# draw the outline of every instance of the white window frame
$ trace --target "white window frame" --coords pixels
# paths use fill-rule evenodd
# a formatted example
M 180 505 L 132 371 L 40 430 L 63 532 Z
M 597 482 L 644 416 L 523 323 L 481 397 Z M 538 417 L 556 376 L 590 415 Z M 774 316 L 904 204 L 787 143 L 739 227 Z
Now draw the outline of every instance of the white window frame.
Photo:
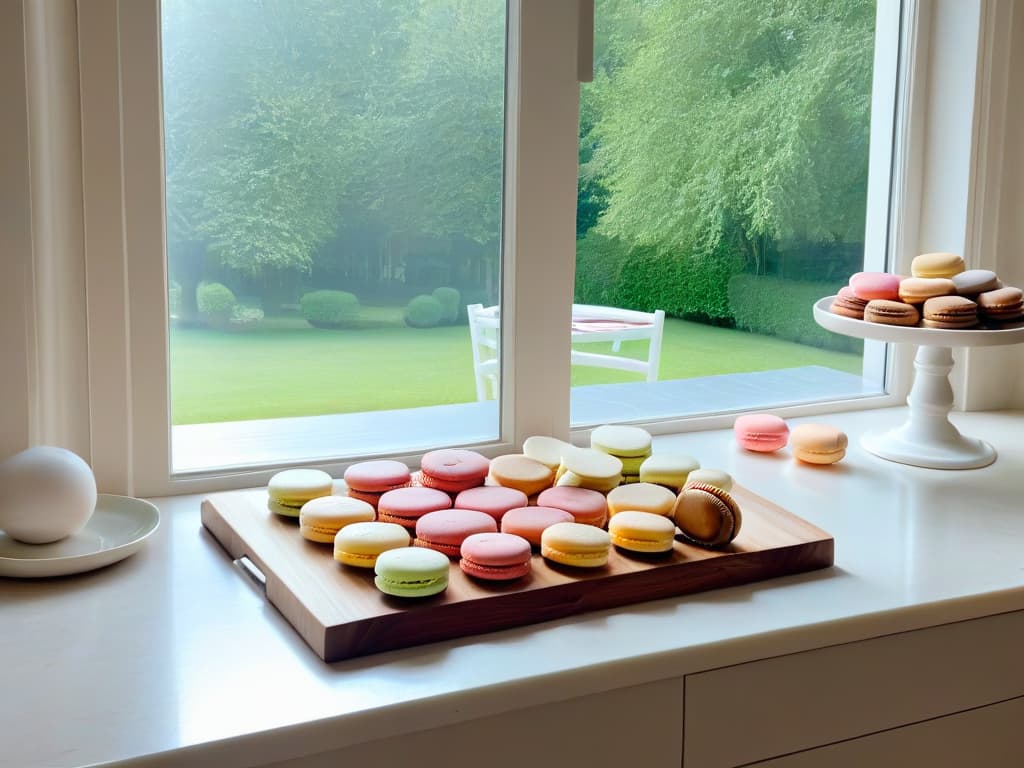
M 51 442 L 73 448 L 91 461 L 103 491 L 157 495 L 261 484 L 271 469 L 186 479 L 169 477 L 170 435 L 167 389 L 166 283 L 163 248 L 159 32 L 156 0 L 23 0 L 5 5 L 0 15 L 4 56 L 0 94 L 14 110 L 0 137 L 9 140 L 3 179 L 5 209 L 2 247 L 11 278 L 0 283 L 0 306 L 14 323 L 0 340 L 16 361 L 0 380 L 0 389 L 17 407 L 0 416 L 0 447 L 6 455 L 30 443 Z M 487 452 L 506 451 L 530 434 L 569 434 L 569 314 L 572 301 L 576 183 L 578 2 L 517 1 L 510 6 L 510 41 L 526 53 L 510 59 L 505 215 L 502 437 Z M 906 80 L 895 170 L 896 214 L 887 233 L 897 269 L 905 269 L 914 253 L 939 248 L 963 251 L 971 266 L 995 266 L 995 254 L 976 233 L 986 212 L 973 204 L 997 183 L 998 160 L 977 150 L 999 127 L 988 125 L 978 108 L 995 109 L 984 74 L 1008 66 L 1008 41 L 995 32 L 1013 4 L 1007 0 L 908 0 Z M 909 350 L 894 349 L 889 397 L 799 406 L 779 412 L 795 415 L 901 402 L 908 388 Z M 655 433 L 726 426 L 731 414 L 646 425 Z M 969 403 L 979 409 L 1003 395 L 990 393 Z M 967 358 L 958 370 L 961 380 L 976 375 Z M 77 100 L 67 91 L 68 80 L 80 86 Z M 58 243 L 44 234 L 62 226 Z M 869 216 L 868 243 L 878 238 Z M 344 464 L 324 465 L 336 473 Z

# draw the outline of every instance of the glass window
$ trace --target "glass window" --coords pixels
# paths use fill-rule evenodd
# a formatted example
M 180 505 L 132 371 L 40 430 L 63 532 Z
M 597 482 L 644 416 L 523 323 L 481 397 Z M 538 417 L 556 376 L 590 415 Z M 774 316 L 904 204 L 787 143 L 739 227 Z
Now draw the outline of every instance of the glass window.
M 874 134 L 871 115 L 876 24 L 876 0 L 790 0 L 773 4 L 752 0 L 596 0 L 595 78 L 581 92 L 572 412 L 574 426 L 613 420 L 644 420 L 848 398 L 883 393 L 884 353 L 818 327 L 812 318 L 812 302 L 832 294 L 857 270 L 885 268 L 885 251 L 865 250 L 869 150 L 892 152 L 892 124 Z M 879 41 L 882 45 L 898 46 L 898 24 Z M 877 87 L 896 88 L 893 79 Z
M 467 306 L 497 307 L 500 296 L 505 75 L 506 8 L 503 0 L 412 1 L 267 0 L 256 4 L 228 0 L 164 0 L 161 11 L 172 454 L 173 472 L 430 448 L 439 445 L 494 441 L 499 432 L 496 380 L 497 333 L 490 346 L 471 343 Z

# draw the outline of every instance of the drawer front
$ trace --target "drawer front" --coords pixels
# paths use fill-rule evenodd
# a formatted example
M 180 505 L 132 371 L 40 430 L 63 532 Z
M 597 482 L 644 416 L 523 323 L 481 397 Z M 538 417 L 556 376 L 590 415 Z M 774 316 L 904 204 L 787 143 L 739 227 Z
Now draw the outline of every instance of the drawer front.
M 757 768 L 900 768 L 910 766 L 927 766 L 931 768 L 962 768 L 966 766 L 983 766 L 987 768 L 1020 768 L 1024 763 L 1024 742 L 1020 738 L 1021 725 L 1024 721 L 1024 697 L 888 731 L 755 764 Z
M 740 765 L 828 744 L 1024 695 L 1024 612 L 1015 612 L 759 661 L 687 676 L 685 680 L 684 759 L 685 768 L 710 768 Z

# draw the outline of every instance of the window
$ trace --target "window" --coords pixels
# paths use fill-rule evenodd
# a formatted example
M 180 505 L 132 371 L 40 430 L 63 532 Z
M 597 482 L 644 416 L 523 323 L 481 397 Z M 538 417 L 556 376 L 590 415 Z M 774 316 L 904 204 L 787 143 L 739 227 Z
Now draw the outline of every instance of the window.
M 174 472 L 431 448 L 439 445 L 493 442 L 498 438 L 498 408 L 478 395 L 466 306 L 499 304 L 506 18 L 504 0 L 449 0 L 421 3 L 336 2 L 323 0 L 280 0 L 252 5 L 226 1 L 163 0 L 161 11 L 172 460 Z
M 83 5 L 51 49 L 79 52 L 81 94 L 49 91 L 45 77 L 28 72 L 28 98 L 53 99 L 81 108 L 84 256 L 65 249 L 58 258 L 85 266 L 89 288 L 87 313 L 62 303 L 88 333 L 85 365 L 76 354 L 38 355 L 39 349 L 62 351 L 42 325 L 26 353 L 34 362 L 26 382 L 16 382 L 34 408 L 48 406 L 46 382 L 70 371 L 64 390 L 88 391 L 88 437 L 93 464 L 109 471 L 108 489 L 151 494 L 259 484 L 271 473 L 271 467 L 171 477 L 169 369 L 167 339 L 168 287 L 164 255 L 164 174 L 161 129 L 160 7 L 155 0 Z M 570 349 L 577 155 L 579 147 L 576 46 L 569 43 L 578 32 L 575 3 L 511 3 L 509 11 L 501 275 L 502 399 L 494 405 L 500 415 L 498 438 L 481 449 L 504 451 L 532 433 L 566 434 L 570 420 Z M 892 239 L 897 267 L 922 250 L 955 243 L 972 224 L 971 196 L 950 193 L 967 189 L 976 171 L 971 153 L 979 39 L 987 62 L 981 26 L 990 31 L 992 20 L 976 8 L 950 4 L 934 6 L 907 1 L 906 31 L 909 87 L 899 100 L 907 121 L 894 130 L 880 118 L 897 103 L 881 74 L 895 72 L 896 55 L 891 46 L 876 46 L 873 76 L 865 254 L 878 259 Z M 15 67 L 4 81 L 17 111 L 24 105 L 31 136 L 48 136 L 15 87 L 26 80 Z M 18 291 L 12 297 L 33 318 L 60 298 Z M 30 169 L 48 163 L 45 138 L 31 145 L 12 133 L 13 147 L 28 154 Z M 32 44 L 54 19 L 26 18 L 25 58 L 42 53 Z M 51 407 L 52 429 L 45 438 L 52 443 L 79 423 Z M 33 208 L 44 205 L 54 217 L 74 207 L 67 200 L 57 205 L 33 183 Z M 898 22 L 897 4 L 879 1 L 877 35 Z M 732 416 L 691 420 L 689 428 L 725 425 Z M 884 202 L 889 198 L 889 167 L 896 179 L 892 226 Z M 895 163 L 875 136 L 895 134 Z M 972 254 L 972 266 L 995 265 L 992 253 Z M 651 424 L 652 431 L 684 428 L 677 420 Z M 906 385 L 897 383 L 894 397 L 858 402 L 897 402 Z M 22 12 L 17 12 L 7 29 L 22 28 Z M 32 217 L 33 230 L 49 220 Z M 865 367 L 876 358 L 865 350 Z M 818 407 L 849 407 L 844 401 Z
M 884 57 L 872 83 L 876 46 L 898 49 L 900 32 L 895 4 L 850 0 L 834 3 L 689 0 L 649 3 L 597 0 L 594 82 L 582 86 L 575 299 L 579 314 L 587 315 L 588 305 L 667 313 L 659 340 L 623 342 L 619 354 L 651 362 L 658 376 L 612 370 L 601 359 L 573 368 L 572 424 L 587 425 L 611 419 L 644 420 L 882 394 L 884 357 L 858 340 L 824 331 L 812 319 L 812 302 L 836 292 L 855 271 L 886 268 L 885 248 L 865 250 L 866 211 L 869 204 L 888 211 L 888 193 L 869 200 L 869 152 L 890 155 L 896 73 Z M 872 115 L 872 89 L 888 95 L 888 107 Z M 615 353 L 608 342 L 577 347 Z M 573 339 L 598 342 L 602 334 L 584 332 Z M 890 163 L 876 165 L 888 181 Z

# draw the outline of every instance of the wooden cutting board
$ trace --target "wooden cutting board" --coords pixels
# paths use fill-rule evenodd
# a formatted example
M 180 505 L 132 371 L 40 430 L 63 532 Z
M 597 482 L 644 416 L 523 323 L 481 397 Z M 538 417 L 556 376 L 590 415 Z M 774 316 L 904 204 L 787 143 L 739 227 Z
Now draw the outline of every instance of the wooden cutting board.
M 266 490 L 228 492 L 211 496 L 202 503 L 202 522 L 233 559 L 247 557 L 265 576 L 267 599 L 280 611 L 321 658 L 330 661 L 555 619 L 570 615 L 751 582 L 831 566 L 835 555 L 832 536 L 754 493 L 737 486 L 732 494 L 743 510 L 743 526 L 737 539 L 726 550 L 710 551 L 677 541 L 672 552 L 661 556 L 630 556 L 613 549 L 608 566 L 598 569 L 576 569 L 550 564 L 535 553 L 531 575 L 513 582 L 491 584 L 470 579 L 452 562 L 449 587 L 442 595 L 416 600 L 387 597 L 374 587 L 372 570 L 349 568 L 334 562 L 332 545 L 309 542 L 299 535 L 297 522 L 268 511 Z

